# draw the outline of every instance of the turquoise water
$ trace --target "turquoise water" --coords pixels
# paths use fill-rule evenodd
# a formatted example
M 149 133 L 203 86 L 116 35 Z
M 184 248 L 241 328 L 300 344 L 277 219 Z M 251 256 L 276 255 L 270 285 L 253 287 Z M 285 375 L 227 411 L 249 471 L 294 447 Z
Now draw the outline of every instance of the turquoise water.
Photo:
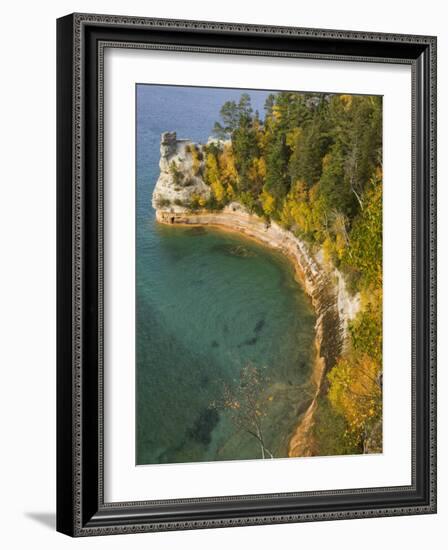
M 294 279 L 293 267 L 280 255 L 239 235 L 212 229 L 164 226 L 157 224 L 151 204 L 152 191 L 158 176 L 160 134 L 164 131 L 177 131 L 178 136 L 204 142 L 208 137 L 224 100 L 239 98 L 240 90 L 190 88 L 138 85 L 137 90 L 137 242 L 136 286 L 137 322 L 136 352 L 137 362 L 136 390 L 137 464 L 261 458 L 258 441 L 242 427 L 235 424 L 231 411 L 210 406 L 222 398 L 224 385 L 232 386 L 245 365 L 250 364 L 264 373 L 265 380 L 258 397 L 264 439 L 267 448 L 277 457 L 286 457 L 288 440 L 296 424 L 298 412 L 312 392 L 309 383 L 313 344 L 314 314 L 303 291 Z M 251 92 L 254 107 L 262 111 L 267 92 Z

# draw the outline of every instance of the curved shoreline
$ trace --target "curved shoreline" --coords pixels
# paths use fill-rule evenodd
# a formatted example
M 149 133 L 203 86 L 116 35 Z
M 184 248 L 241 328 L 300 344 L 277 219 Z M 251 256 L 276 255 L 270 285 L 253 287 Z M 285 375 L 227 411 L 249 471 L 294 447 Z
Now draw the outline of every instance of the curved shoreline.
M 298 238 L 274 222 L 268 224 L 262 219 L 248 212 L 237 203 L 232 203 L 219 212 L 202 211 L 192 212 L 181 209 L 156 209 L 157 222 L 165 224 L 212 226 L 243 234 L 283 253 L 293 264 L 296 275 L 311 301 L 317 317 L 315 327 L 315 357 L 312 370 L 312 381 L 317 389 L 312 401 L 303 414 L 299 415 L 297 428 L 290 437 L 288 455 L 291 457 L 308 456 L 315 454 L 311 434 L 318 397 L 324 389 L 325 374 L 333 367 L 344 348 L 348 331 L 348 323 L 356 314 L 359 308 L 359 298 L 349 296 L 342 275 L 334 268 L 319 261 L 310 253 L 306 244 Z

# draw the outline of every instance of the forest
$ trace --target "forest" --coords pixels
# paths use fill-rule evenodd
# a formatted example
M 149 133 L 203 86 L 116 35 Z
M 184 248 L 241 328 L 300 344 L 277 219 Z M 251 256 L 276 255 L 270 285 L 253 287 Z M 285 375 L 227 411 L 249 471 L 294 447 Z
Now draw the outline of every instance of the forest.
M 362 452 L 381 452 L 382 431 L 382 97 L 286 92 L 268 95 L 262 116 L 252 109 L 250 96 L 244 92 L 238 101 L 228 101 L 221 108 L 220 121 L 216 122 L 213 131 L 216 138 L 203 147 L 191 146 L 193 165 L 213 191 L 209 200 L 193 197 L 191 208 L 219 209 L 236 200 L 269 223 L 273 220 L 305 241 L 313 252 L 322 251 L 325 260 L 343 273 L 351 293 L 360 293 L 361 309 L 349 328 L 350 339 L 345 351 L 327 375 L 326 389 L 319 398 L 313 435 L 316 455 L 355 454 Z

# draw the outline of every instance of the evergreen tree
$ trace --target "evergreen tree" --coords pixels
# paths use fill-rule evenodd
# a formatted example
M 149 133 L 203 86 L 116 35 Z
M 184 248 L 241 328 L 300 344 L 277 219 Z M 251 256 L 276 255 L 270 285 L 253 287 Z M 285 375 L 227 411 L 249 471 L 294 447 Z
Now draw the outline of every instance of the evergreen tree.
M 286 144 L 286 137 L 284 133 L 279 133 L 269 147 L 266 159 L 266 177 L 265 190 L 269 192 L 276 199 L 278 208 L 280 208 L 283 199 L 289 191 L 291 180 L 288 171 L 288 163 L 290 154 L 290 150 Z

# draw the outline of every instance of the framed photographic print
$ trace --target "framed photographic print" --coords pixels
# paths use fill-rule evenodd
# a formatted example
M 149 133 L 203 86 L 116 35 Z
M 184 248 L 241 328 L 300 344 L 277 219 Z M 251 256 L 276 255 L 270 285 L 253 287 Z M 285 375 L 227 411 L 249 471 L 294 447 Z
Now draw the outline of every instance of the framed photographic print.
M 83 14 L 58 19 L 58 170 L 58 453 L 57 530 L 72 536 L 79 536 L 429 513 L 436 512 L 436 318 L 436 235 L 436 38 L 429 37 Z

